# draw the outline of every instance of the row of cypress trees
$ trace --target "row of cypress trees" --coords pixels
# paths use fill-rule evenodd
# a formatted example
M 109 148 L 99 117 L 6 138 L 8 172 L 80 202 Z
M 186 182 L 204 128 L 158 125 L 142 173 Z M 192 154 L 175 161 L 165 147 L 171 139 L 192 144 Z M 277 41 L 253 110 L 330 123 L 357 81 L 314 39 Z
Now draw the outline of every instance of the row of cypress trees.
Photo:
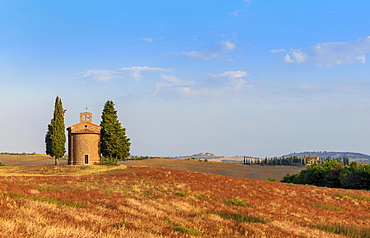
M 101 132 L 101 150 L 102 156 L 107 158 L 110 161 L 115 161 L 127 158 L 130 154 L 130 140 L 126 135 L 126 129 L 121 124 L 118 119 L 117 111 L 115 109 L 113 101 L 108 100 L 105 104 L 103 109 L 100 126 L 102 127 Z M 46 154 L 52 156 L 55 160 L 55 165 L 59 165 L 59 159 L 63 157 L 66 151 L 65 146 L 66 141 L 64 117 L 65 111 L 63 107 L 61 99 L 57 96 L 55 102 L 53 117 L 48 127 L 45 137 L 46 150 Z

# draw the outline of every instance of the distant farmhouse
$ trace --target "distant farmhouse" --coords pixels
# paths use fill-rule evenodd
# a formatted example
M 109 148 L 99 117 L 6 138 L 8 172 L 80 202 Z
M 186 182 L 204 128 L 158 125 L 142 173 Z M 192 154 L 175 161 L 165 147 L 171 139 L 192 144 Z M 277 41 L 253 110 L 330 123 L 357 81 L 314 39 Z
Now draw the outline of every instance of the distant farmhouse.
M 310 166 L 310 164 L 321 163 L 322 161 L 320 157 L 318 156 L 305 156 L 301 158 L 305 163 L 305 164 L 309 164 Z
M 68 134 L 68 165 L 86 165 L 99 164 L 101 163 L 100 146 L 100 135 L 101 127 L 92 123 L 92 113 L 86 112 L 80 114 L 80 123 L 74 125 L 67 128 Z

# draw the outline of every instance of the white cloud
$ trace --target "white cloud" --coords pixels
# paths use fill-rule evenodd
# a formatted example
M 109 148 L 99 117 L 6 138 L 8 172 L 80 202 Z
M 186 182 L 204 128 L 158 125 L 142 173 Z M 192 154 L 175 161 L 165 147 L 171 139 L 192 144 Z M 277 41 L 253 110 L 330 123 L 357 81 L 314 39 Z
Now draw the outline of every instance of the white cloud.
M 272 53 L 278 53 L 285 52 L 285 49 L 273 49 L 269 51 Z
M 180 89 L 179 87 L 179 91 L 182 95 L 191 96 L 196 96 L 197 94 L 197 92 L 196 92 L 189 87 L 181 87 Z
M 179 55 L 188 56 L 186 57 L 197 59 L 208 60 L 220 58 L 225 58 L 230 59 L 226 54 L 236 49 L 236 45 L 233 43 L 229 41 L 221 41 L 214 44 L 207 48 L 203 51 L 198 51 L 182 52 L 176 53 Z
M 177 85 L 193 85 L 194 83 L 195 82 L 191 81 L 182 80 L 174 76 L 161 75 L 162 78 L 171 83 Z
M 312 50 L 313 57 L 316 61 L 318 66 L 327 66 L 338 65 L 348 63 L 352 63 L 357 62 L 366 63 L 366 54 L 370 54 L 370 41 L 369 37 L 364 39 L 360 39 L 356 41 L 350 42 L 336 42 L 322 43 L 310 48 L 311 52 Z
M 294 61 L 290 58 L 291 57 L 287 54 L 284 59 L 285 62 L 289 63 L 293 63 Z
M 247 72 L 238 70 L 239 71 L 227 71 L 221 74 L 213 75 L 214 77 L 218 77 L 223 79 L 227 81 L 227 87 L 230 88 L 230 85 L 232 89 L 237 91 L 241 90 L 244 84 L 246 84 L 246 81 L 243 79 L 248 76 L 248 74 Z
M 366 63 L 366 56 L 365 55 L 361 55 L 353 58 L 360 61 L 362 62 L 360 63 Z
M 107 70 L 88 70 L 83 74 L 83 78 L 88 80 L 97 81 L 104 81 L 106 82 L 113 78 L 122 78 L 122 76 L 115 76 L 120 73 L 119 72 Z
M 194 85 L 194 83 L 195 82 L 191 81 L 182 80 L 174 76 L 161 75 L 162 79 L 166 80 L 168 82 L 158 82 L 156 83 L 156 87 L 157 89 L 170 87 L 174 87 L 185 86 Z
M 288 63 L 302 63 L 306 62 L 310 60 L 314 61 L 317 66 L 320 67 L 326 66 L 326 67 L 343 64 L 359 62 L 365 64 L 367 55 L 370 54 L 370 37 L 368 37 L 363 39 L 359 39 L 355 41 L 341 42 L 326 42 L 315 45 L 308 48 L 302 49 L 295 49 L 291 50 L 289 54 L 286 55 L 284 61 Z
M 148 37 L 145 37 L 141 39 L 144 41 L 149 42 L 151 43 L 155 41 L 153 39 Z
M 196 83 L 192 81 L 183 80 L 171 75 L 165 75 L 161 74 L 161 76 L 164 81 L 155 83 L 155 95 L 158 96 L 169 99 L 179 98 L 177 97 L 181 96 L 193 96 L 197 93 L 193 90 L 192 91 L 192 86 Z
M 191 97 L 197 96 L 208 97 L 219 97 L 223 95 L 224 95 L 225 89 L 219 88 L 211 89 L 213 88 L 200 88 L 196 89 L 189 87 L 180 87 L 179 86 L 178 91 L 182 96 Z
M 168 81 L 172 83 L 177 83 L 181 81 L 180 79 L 174 76 L 169 76 L 161 74 L 161 77 L 167 81 Z
M 193 81 L 182 80 L 174 76 L 161 75 L 163 82 L 157 82 L 155 86 L 156 88 L 156 96 L 162 96 L 166 98 L 171 98 L 180 96 L 189 97 L 199 96 L 202 97 L 220 97 L 228 95 L 234 95 L 238 91 L 243 92 L 245 88 L 246 83 L 245 79 L 248 75 L 248 72 L 237 70 L 239 71 L 227 71 L 223 73 L 217 74 L 209 74 L 213 78 L 208 79 L 211 81 L 200 81 L 200 84 Z M 253 86 L 249 85 L 249 89 Z
M 294 50 L 292 53 L 292 55 L 297 63 L 302 63 L 306 61 L 307 55 L 301 51 L 299 50 Z
M 308 56 L 299 49 L 296 49 L 291 52 L 291 55 L 288 55 L 288 53 L 285 57 L 285 62 L 290 63 L 302 63 L 306 61 Z
M 236 78 L 242 78 L 248 76 L 248 73 L 247 72 L 238 70 L 239 71 L 227 71 L 222 74 L 217 74 L 221 77 Z
M 140 81 L 141 77 L 142 79 L 142 74 L 140 74 L 144 71 L 160 72 L 164 72 L 171 71 L 171 69 L 159 68 L 155 67 L 141 66 L 135 66 L 131 67 L 125 67 L 120 69 L 124 71 L 129 71 L 132 76 L 133 76 L 136 81 Z

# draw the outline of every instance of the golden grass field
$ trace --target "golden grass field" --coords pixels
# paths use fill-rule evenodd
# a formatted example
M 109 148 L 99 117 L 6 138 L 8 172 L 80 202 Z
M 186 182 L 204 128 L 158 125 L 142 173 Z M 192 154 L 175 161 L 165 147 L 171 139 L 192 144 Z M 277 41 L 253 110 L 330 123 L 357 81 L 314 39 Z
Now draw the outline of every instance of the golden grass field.
M 296 185 L 242 178 L 153 167 L 99 166 L 47 166 L 22 166 L 1 168 L 0 185 L 0 237 L 259 237 L 370 237 L 370 191 L 336 189 L 311 186 Z

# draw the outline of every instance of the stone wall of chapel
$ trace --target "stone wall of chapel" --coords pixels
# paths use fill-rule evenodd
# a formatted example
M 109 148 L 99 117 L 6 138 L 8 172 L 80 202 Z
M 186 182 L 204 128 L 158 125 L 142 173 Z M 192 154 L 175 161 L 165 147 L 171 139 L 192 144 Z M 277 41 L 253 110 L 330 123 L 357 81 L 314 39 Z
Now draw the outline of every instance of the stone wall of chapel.
M 96 164 L 100 164 L 100 134 L 86 134 L 80 133 L 82 134 L 72 134 L 72 154 L 71 163 L 74 165 L 84 165 L 85 163 L 85 155 L 89 155 L 89 165 Z

